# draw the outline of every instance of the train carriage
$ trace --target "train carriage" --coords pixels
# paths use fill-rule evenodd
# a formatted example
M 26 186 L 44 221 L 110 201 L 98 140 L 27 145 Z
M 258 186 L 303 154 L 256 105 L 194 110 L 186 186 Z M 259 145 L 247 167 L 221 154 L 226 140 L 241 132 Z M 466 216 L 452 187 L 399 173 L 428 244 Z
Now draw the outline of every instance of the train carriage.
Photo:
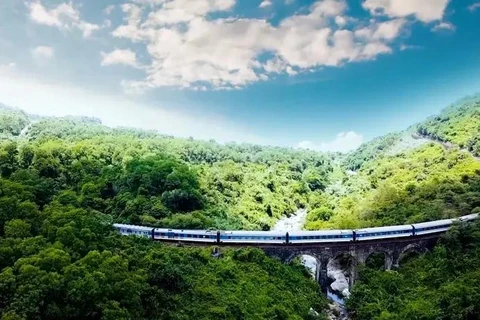
M 220 233 L 220 243 L 248 243 L 271 244 L 285 244 L 287 241 L 285 232 L 261 231 L 224 231 Z
M 388 238 L 393 238 L 413 236 L 413 227 L 410 225 L 396 225 L 398 226 L 379 227 L 359 229 L 355 230 L 355 241 L 362 241 L 379 239 Z
M 289 232 L 289 243 L 295 244 L 296 243 L 312 243 L 335 242 L 346 242 L 353 241 L 353 230 L 323 230 L 321 231 L 307 231 Z
M 462 222 L 469 222 L 477 219 L 478 218 L 478 214 L 469 214 L 471 215 L 467 215 L 452 219 L 455 223 L 455 221 Z
M 415 235 L 422 235 L 443 232 L 447 231 L 452 225 L 454 221 L 453 219 L 442 219 L 444 220 L 440 220 L 428 222 L 413 224 L 413 226 L 415 229 Z M 461 217 L 459 219 L 463 218 L 465 217 Z
M 122 235 L 134 235 L 144 237 L 151 237 L 152 231 L 153 228 L 151 227 L 140 226 L 124 224 L 113 224 L 114 228 L 118 230 Z
M 155 228 L 153 238 L 155 240 L 172 241 L 195 242 L 217 242 L 217 231 L 203 230 L 187 230 L 173 229 L 169 229 Z

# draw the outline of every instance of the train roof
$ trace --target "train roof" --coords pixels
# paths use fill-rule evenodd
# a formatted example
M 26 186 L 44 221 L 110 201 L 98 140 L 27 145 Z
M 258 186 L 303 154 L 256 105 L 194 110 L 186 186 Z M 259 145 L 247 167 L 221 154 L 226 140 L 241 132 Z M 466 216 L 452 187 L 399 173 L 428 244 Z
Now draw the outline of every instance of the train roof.
M 413 229 L 411 225 L 397 225 L 393 226 L 378 227 L 364 228 L 355 230 L 356 233 L 378 232 L 398 231 L 410 230 Z
M 181 229 L 177 229 L 159 228 L 155 228 L 154 232 L 165 232 L 163 233 L 171 232 L 176 233 L 195 234 L 216 234 L 217 231 L 215 230 L 199 230 Z
M 142 226 L 135 225 L 123 224 L 114 224 L 112 225 L 116 228 L 122 228 L 134 230 L 139 231 L 150 231 L 154 228 L 150 227 Z
M 451 220 L 458 221 L 469 221 L 474 220 L 478 218 L 478 214 L 474 213 L 476 214 L 473 214 L 462 216 Z
M 338 235 L 349 234 L 353 234 L 353 230 L 317 230 L 315 231 L 293 231 L 289 232 L 290 237 L 291 236 L 313 236 L 320 235 L 318 236 L 325 235 Z
M 238 231 L 220 231 L 221 234 L 235 235 L 242 236 L 246 236 L 250 235 L 255 236 L 284 236 L 286 235 L 286 231 Z
M 428 227 L 445 225 L 454 223 L 452 219 L 441 219 L 443 220 L 439 220 L 433 221 L 420 223 L 414 224 L 412 225 L 416 228 L 421 228 Z

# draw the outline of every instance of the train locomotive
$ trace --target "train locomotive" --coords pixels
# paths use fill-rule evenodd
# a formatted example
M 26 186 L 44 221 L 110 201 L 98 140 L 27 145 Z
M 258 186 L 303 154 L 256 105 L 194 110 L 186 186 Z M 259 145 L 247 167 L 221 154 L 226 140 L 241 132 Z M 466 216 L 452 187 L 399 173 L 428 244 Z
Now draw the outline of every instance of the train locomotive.
M 420 236 L 447 231 L 455 222 L 467 222 L 472 221 L 478 218 L 478 214 L 471 214 L 461 217 L 407 225 L 368 228 L 351 230 L 331 230 L 309 231 L 280 232 L 276 231 L 230 231 L 208 230 L 188 230 L 157 228 L 124 224 L 114 224 L 113 226 L 123 235 L 133 235 L 150 238 L 157 241 L 165 241 L 195 243 L 240 244 L 278 244 L 282 245 L 333 242 L 365 241 L 416 236 Z

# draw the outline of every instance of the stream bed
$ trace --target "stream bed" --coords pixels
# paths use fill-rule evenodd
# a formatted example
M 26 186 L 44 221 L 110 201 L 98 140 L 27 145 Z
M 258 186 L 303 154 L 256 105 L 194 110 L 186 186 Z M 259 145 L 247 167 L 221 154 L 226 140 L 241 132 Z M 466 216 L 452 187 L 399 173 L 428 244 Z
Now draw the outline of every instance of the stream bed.
M 331 301 L 330 305 L 330 309 L 328 313 L 329 319 L 336 320 L 345 320 L 349 319 L 347 312 L 344 306 L 344 297 L 348 297 L 350 293 L 349 291 L 348 280 L 345 276 L 345 273 L 337 261 L 333 260 L 327 266 L 327 272 L 328 276 L 332 282 L 330 284 L 327 289 L 327 298 Z M 302 230 L 306 220 L 307 213 L 306 209 L 299 209 L 289 217 L 281 218 L 272 229 L 272 231 L 283 231 L 285 232 L 298 231 Z M 315 276 L 317 265 L 317 261 L 314 257 L 307 255 L 302 255 L 301 258 L 302 264 L 309 270 L 313 278 Z

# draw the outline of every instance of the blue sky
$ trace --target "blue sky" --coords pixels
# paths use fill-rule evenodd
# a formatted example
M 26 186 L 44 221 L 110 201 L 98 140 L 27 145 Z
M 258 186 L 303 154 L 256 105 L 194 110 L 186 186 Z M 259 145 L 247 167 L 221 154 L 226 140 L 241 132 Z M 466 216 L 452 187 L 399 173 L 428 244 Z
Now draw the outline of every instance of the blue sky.
M 125 0 L 121 1 L 51 0 L 3 0 L 0 5 L 0 101 L 36 113 L 50 115 L 87 115 L 100 117 L 107 125 L 140 127 L 178 136 L 290 146 L 323 150 L 346 151 L 376 136 L 408 127 L 465 95 L 480 92 L 480 2 L 476 0 L 244 0 Z

